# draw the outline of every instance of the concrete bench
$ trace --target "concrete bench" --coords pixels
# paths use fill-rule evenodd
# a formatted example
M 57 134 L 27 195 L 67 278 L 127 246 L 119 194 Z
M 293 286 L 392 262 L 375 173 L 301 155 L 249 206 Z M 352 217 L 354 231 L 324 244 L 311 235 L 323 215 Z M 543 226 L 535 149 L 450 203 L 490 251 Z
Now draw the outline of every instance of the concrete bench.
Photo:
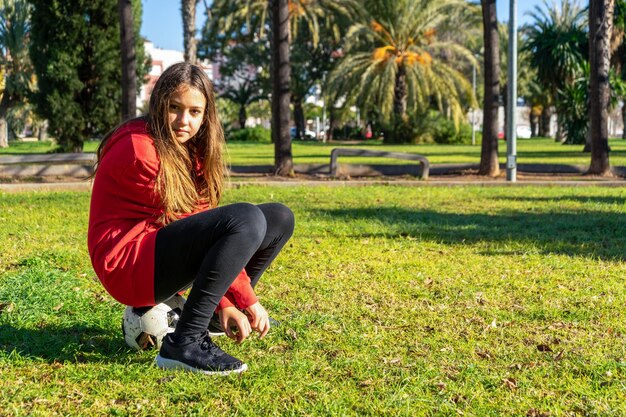
M 25 177 L 58 176 L 67 176 L 81 178 L 86 178 L 93 172 L 93 165 L 96 159 L 95 153 L 70 153 L 62 154 L 57 154 L 10 155 L 0 156 L 0 176 Z
M 404 153 L 366 150 L 362 149 L 344 148 L 336 148 L 331 151 L 330 168 L 330 175 L 337 178 L 338 172 L 338 156 L 353 156 L 376 157 L 381 157 L 415 161 L 419 162 L 421 169 L 418 175 L 421 179 L 428 179 L 430 165 L 427 158 L 421 155 Z

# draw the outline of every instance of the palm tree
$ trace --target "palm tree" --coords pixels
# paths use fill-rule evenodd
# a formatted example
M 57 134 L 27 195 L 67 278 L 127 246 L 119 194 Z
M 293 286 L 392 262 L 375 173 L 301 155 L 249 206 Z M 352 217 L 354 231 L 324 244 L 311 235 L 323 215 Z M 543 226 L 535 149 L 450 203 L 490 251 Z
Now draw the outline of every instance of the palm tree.
M 220 97 L 229 100 L 238 107 L 238 122 L 240 128 L 244 128 L 247 118 L 247 108 L 255 102 L 268 99 L 270 89 L 268 67 L 269 58 L 266 53 L 267 49 L 264 43 L 244 41 L 222 47 L 219 54 L 210 55 L 214 63 L 219 66 L 220 76 L 215 84 L 216 90 Z M 204 55 L 208 47 L 215 47 L 203 44 L 199 51 Z
M 272 52 L 272 98 L 271 102 L 272 114 L 272 138 L 275 145 L 275 161 L 274 174 L 279 175 L 290 175 L 293 171 L 293 161 L 290 132 L 290 86 L 291 70 L 289 56 L 290 35 L 289 24 L 289 0 L 270 0 L 272 16 L 271 22 L 272 34 L 271 38 Z
M 626 31 L 626 0 L 615 0 L 615 6 L 613 20 L 613 30 L 611 42 L 611 65 L 614 69 L 616 74 L 620 77 L 622 81 L 626 81 L 626 43 L 624 39 Z M 622 118 L 623 126 L 626 126 L 626 106 L 622 106 Z M 626 139 L 626 129 L 623 128 L 622 139 Z
M 4 88 L 0 91 L 1 95 L 0 102 L 0 147 L 8 147 L 7 124 L 6 118 L 8 110 L 22 103 L 32 89 L 33 70 L 28 53 L 28 44 L 30 31 L 29 16 L 30 5 L 24 0 L 7 0 L 0 4 L 0 43 L 0 70 L 3 74 Z
M 181 6 L 183 25 L 184 60 L 194 65 L 197 61 L 197 46 L 195 24 L 196 7 L 199 0 L 181 0 Z
M 614 0 L 599 0 L 590 2 L 589 11 L 589 40 L 590 72 L 589 107 L 591 142 L 591 162 L 588 174 L 605 175 L 610 174 L 608 138 L 608 117 L 610 94 L 609 78 L 610 58 L 610 44 L 613 20 Z
M 319 27 L 321 23 L 331 19 L 334 13 L 345 13 L 352 0 L 344 0 L 338 1 L 326 0 L 214 0 L 209 11 L 210 15 L 205 33 L 221 36 L 227 42 L 230 31 L 238 32 L 241 30 L 256 31 L 261 39 L 265 34 L 265 27 L 268 23 L 271 30 L 272 67 L 272 137 L 275 148 L 275 164 L 274 171 L 276 175 L 290 175 L 293 170 L 293 161 L 291 149 L 290 122 L 289 108 L 291 67 L 289 53 L 289 48 L 293 33 L 297 33 L 300 23 L 308 25 L 315 46 L 319 41 Z M 251 27 L 251 16 L 255 17 L 258 27 Z
M 227 40 L 229 32 L 233 30 L 237 31 L 243 28 L 247 31 L 252 32 L 256 31 L 260 38 L 265 37 L 266 27 L 270 21 L 271 2 L 267 0 L 214 0 L 209 9 L 209 15 L 204 32 L 212 36 L 217 36 L 221 33 Z M 338 16 L 352 16 L 358 8 L 355 0 L 288 0 L 288 4 L 290 27 L 290 39 L 294 40 L 302 24 L 307 25 L 313 45 L 317 46 L 320 40 L 320 27 L 325 25 L 335 31 L 339 30 L 334 23 Z
M 463 62 L 469 66 L 475 64 L 475 59 L 469 49 L 452 39 L 443 39 L 438 36 L 438 30 L 450 17 L 467 10 L 469 6 L 465 1 L 451 0 L 365 0 L 364 11 L 348 30 L 345 42 L 345 56 L 331 73 L 329 79 L 329 87 L 332 92 L 343 94 L 346 102 L 355 104 L 366 111 L 375 106 L 383 121 L 393 124 L 395 137 L 385 139 L 393 141 L 402 140 L 396 127 L 408 121 L 409 116 L 420 110 L 424 111 L 434 102 L 442 112 L 445 108 L 458 123 L 464 115 L 464 103 L 473 101 L 471 85 L 462 72 L 457 69 Z
M 255 79 L 243 79 L 235 85 L 226 87 L 224 91 L 220 93 L 220 97 L 230 100 L 234 104 L 238 106 L 238 116 L 237 118 L 240 128 L 244 128 L 248 117 L 247 108 L 252 104 L 264 99 L 267 99 L 267 95 L 260 89 Z
M 532 76 L 528 85 L 528 95 L 524 97 L 529 103 L 531 107 L 531 126 L 532 136 L 546 137 L 550 135 L 550 121 L 552 114 L 552 110 L 553 104 L 551 100 L 551 97 L 536 79 L 536 69 L 531 67 L 527 67 L 528 74 Z
M 479 171 L 480 175 L 496 176 L 500 173 L 498 157 L 498 115 L 500 87 L 499 82 L 499 39 L 495 0 L 481 0 L 484 30 L 484 92 L 483 115 L 483 125 L 480 166 Z
M 575 0 L 563 0 L 559 8 L 549 4 L 544 0 L 542 6 L 537 6 L 529 15 L 534 21 L 528 28 L 526 33 L 528 41 L 525 47 L 531 54 L 531 65 L 537 69 L 539 81 L 550 94 L 559 116 L 568 111 L 566 107 L 560 105 L 559 92 L 572 85 L 575 79 L 580 76 L 588 47 L 585 29 L 584 12 L 577 4 Z M 556 141 L 562 141 L 562 132 L 564 128 L 561 122 L 564 117 L 560 117 Z
M 135 50 L 134 27 L 133 21 L 132 0 L 118 0 L 118 8 L 120 24 L 121 56 L 122 82 L 122 119 L 124 120 L 136 116 L 137 66 Z
M 334 65 L 336 52 L 340 47 L 341 39 L 336 37 L 332 28 L 325 25 L 319 27 L 320 37 L 325 40 L 314 46 L 309 29 L 306 25 L 301 25 L 297 35 L 291 46 L 291 58 L 292 66 L 291 89 L 292 94 L 291 99 L 295 129 L 295 138 L 304 139 L 306 126 L 305 101 L 314 89 L 319 86 L 321 92 L 327 75 Z M 343 34 L 348 26 L 343 18 L 339 25 Z

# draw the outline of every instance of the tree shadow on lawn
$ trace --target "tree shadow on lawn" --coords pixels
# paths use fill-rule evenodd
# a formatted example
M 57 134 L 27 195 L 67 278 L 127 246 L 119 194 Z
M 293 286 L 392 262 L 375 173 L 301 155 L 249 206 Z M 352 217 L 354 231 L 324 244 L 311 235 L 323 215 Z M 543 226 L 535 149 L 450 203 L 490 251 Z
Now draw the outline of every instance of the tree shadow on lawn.
M 580 203 L 603 204 L 607 205 L 616 204 L 622 205 L 626 204 L 626 196 L 586 196 L 573 195 L 569 196 L 547 197 L 515 196 L 500 196 L 492 197 L 493 200 L 515 201 L 520 202 L 534 202 L 538 203 L 561 202 L 576 202 Z
M 352 208 L 328 210 L 312 210 L 312 212 L 350 221 L 369 221 L 381 223 L 386 231 L 358 234 L 353 236 L 414 237 L 419 239 L 451 244 L 474 243 L 484 241 L 507 243 L 512 241 L 523 243 L 547 253 L 622 261 L 626 259 L 624 251 L 626 247 L 625 218 L 623 214 L 598 211 L 542 213 L 526 212 L 509 212 L 493 214 L 471 214 L 439 212 L 431 210 L 412 210 L 394 207 L 380 207 L 376 208 Z
M 586 158 L 582 163 L 587 165 L 589 162 L 590 154 L 582 152 L 582 148 L 580 149 L 573 149 L 563 150 L 559 149 L 541 150 L 542 151 L 518 149 L 518 158 L 520 163 L 523 163 L 523 158 L 558 158 Z
M 87 363 L 95 362 L 102 363 L 128 363 L 128 356 L 136 356 L 136 352 L 129 349 L 121 336 L 121 329 L 118 337 L 109 334 L 100 328 L 79 325 L 67 327 L 55 326 L 42 326 L 36 329 L 22 328 L 15 327 L 4 323 L 0 328 L 0 349 L 9 354 L 15 351 L 22 357 L 43 360 L 50 363 L 56 362 Z
M 476 162 L 475 160 L 474 163 L 479 164 L 480 150 L 474 151 L 469 151 L 463 152 L 461 151 L 452 153 L 449 151 L 443 151 L 439 152 L 435 151 L 431 151 L 431 150 L 427 148 L 425 149 L 418 149 L 417 153 L 423 155 L 427 157 L 455 157 L 455 158 L 463 156 L 471 158 L 476 158 Z

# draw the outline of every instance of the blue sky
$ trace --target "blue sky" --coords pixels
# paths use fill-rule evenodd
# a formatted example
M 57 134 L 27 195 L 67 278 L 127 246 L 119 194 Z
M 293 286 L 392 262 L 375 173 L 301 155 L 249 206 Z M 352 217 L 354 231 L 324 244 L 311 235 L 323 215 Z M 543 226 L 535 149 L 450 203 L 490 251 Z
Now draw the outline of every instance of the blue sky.
M 141 33 L 158 47 L 165 49 L 183 50 L 182 31 L 182 19 L 180 9 L 180 1 L 174 0 L 143 0 L 143 20 Z M 537 5 L 543 4 L 543 0 L 516 0 L 518 24 L 523 24 L 527 19 L 526 13 L 531 10 Z M 511 0 L 496 0 L 499 21 L 509 21 L 509 5 Z M 204 8 L 204 1 L 198 2 L 197 19 L 197 28 L 201 28 L 205 19 Z M 588 4 L 588 0 L 579 0 L 579 4 Z M 561 2 L 558 0 L 547 0 L 548 4 L 552 4 L 556 1 Z M 210 5 L 210 0 L 206 1 Z

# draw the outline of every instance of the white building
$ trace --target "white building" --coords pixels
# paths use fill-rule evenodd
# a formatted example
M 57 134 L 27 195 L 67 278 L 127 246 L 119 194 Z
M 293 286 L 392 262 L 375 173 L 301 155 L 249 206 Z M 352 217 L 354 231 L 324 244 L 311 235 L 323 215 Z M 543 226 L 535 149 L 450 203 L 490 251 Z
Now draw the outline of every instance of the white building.
M 164 70 L 173 64 L 184 61 L 184 55 L 182 51 L 161 49 L 155 46 L 152 42 L 146 41 L 144 44 L 146 54 L 150 56 L 152 60 L 152 67 L 141 88 L 137 101 L 137 105 L 138 109 L 147 109 L 147 104 L 155 84 L 157 80 Z M 214 66 L 208 61 L 198 62 L 212 81 L 214 78 Z

